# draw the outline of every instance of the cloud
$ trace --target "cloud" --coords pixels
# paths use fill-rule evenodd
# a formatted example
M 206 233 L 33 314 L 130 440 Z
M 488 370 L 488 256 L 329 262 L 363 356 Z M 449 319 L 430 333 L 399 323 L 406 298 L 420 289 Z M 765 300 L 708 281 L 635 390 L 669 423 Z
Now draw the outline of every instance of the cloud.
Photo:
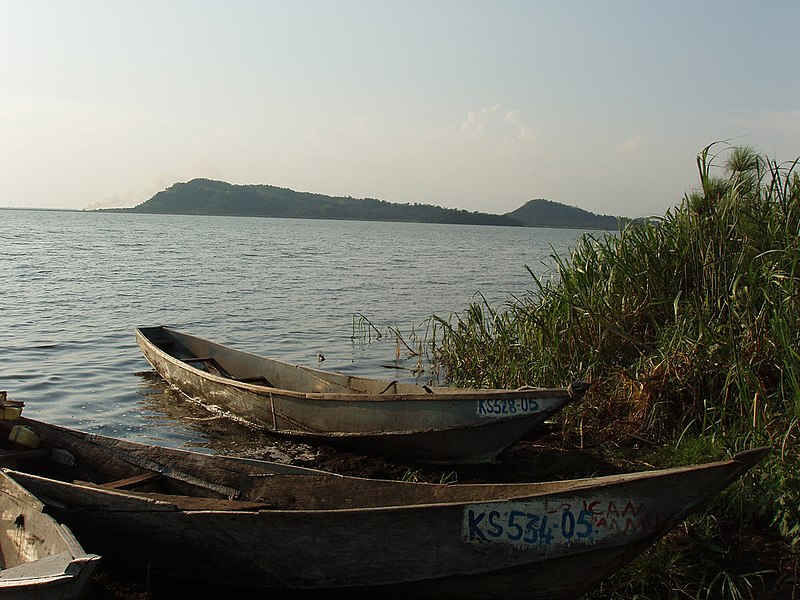
M 178 181 L 187 180 L 172 173 L 162 173 L 145 182 L 139 183 L 119 192 L 107 195 L 95 201 L 90 202 L 83 206 L 81 210 L 93 210 L 105 208 L 123 208 L 132 207 L 142 203 L 149 199 L 158 192 L 165 189 Z
M 547 157 L 525 112 L 498 103 L 464 112 L 445 122 L 428 127 L 411 126 L 392 119 L 360 115 L 346 122 L 320 124 L 302 130 L 300 137 L 301 147 L 291 150 L 295 165 L 285 165 L 282 171 L 284 178 L 292 169 L 296 173 L 289 178 L 295 186 L 324 193 L 373 197 L 402 202 L 423 202 L 476 210 L 489 199 L 498 205 L 502 202 L 515 203 L 533 193 L 530 181 L 542 172 L 541 162 Z M 503 193 L 507 200 L 498 196 L 498 189 L 511 188 Z
M 633 154 L 638 153 L 644 149 L 649 141 L 649 137 L 645 135 L 637 135 L 625 141 L 621 147 L 621 151 L 625 154 Z
M 195 158 L 189 168 L 189 175 L 185 177 L 181 181 L 186 181 L 200 177 L 208 179 L 221 180 L 226 180 L 226 175 L 224 171 L 216 166 L 213 162 L 206 158 Z M 162 176 L 158 178 L 159 181 L 166 182 L 169 186 L 169 178 L 174 176 Z M 172 182 L 177 181 L 173 177 Z
M 498 110 L 501 106 L 498 104 L 490 108 L 486 108 L 470 112 L 465 120 L 460 125 L 459 130 L 462 134 L 468 137 L 477 137 L 486 130 L 491 120 L 496 120 Z
M 532 130 L 524 121 L 522 111 L 506 109 L 500 102 L 490 107 L 472 111 L 457 129 L 465 140 L 476 140 L 496 151 L 513 152 L 519 149 L 519 144 L 529 144 L 533 142 Z
M 341 160 L 363 160 L 370 161 L 390 158 L 396 154 L 396 149 L 403 141 L 403 133 L 393 128 L 390 121 L 358 115 L 350 123 L 332 126 L 325 124 L 305 129 L 300 133 L 307 150 L 313 156 Z
M 492 106 L 470 111 L 460 123 L 428 129 L 400 129 L 392 120 L 372 118 L 359 115 L 349 123 L 337 125 L 322 124 L 302 130 L 301 135 L 307 153 L 314 157 L 340 160 L 363 160 L 371 163 L 395 160 L 402 156 L 435 156 L 464 157 L 468 155 L 488 157 L 494 154 L 506 156 L 517 155 L 534 149 L 535 136 L 531 127 L 526 123 L 522 111 L 508 109 L 499 103 Z

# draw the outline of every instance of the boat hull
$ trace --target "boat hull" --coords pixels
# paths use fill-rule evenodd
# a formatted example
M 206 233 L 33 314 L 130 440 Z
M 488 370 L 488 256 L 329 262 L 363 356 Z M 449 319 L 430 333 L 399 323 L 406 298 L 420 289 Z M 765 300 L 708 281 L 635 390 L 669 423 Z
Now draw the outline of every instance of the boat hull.
M 94 550 L 109 560 L 175 577 L 284 590 L 377 590 L 435 597 L 443 594 L 474 598 L 574 598 L 630 560 L 760 460 L 766 450 L 745 451 L 726 461 L 682 468 L 558 482 L 490 484 L 427 484 L 348 477 L 263 461 L 214 456 L 148 446 L 86 434 L 27 420 L 42 442 L 53 449 L 49 460 L 19 465 L 7 473 L 34 493 Z M 123 476 L 128 483 L 147 474 L 159 475 L 159 481 L 193 487 L 201 497 L 119 488 L 119 482 L 103 483 L 102 479 Z M 56 461 L 61 478 L 51 476 Z
M 5 600 L 70 600 L 84 597 L 89 587 L 100 557 L 86 553 L 69 530 L 44 513 L 42 503 L 33 495 L 4 473 L 0 472 L 0 558 L 2 562 L 0 573 L 0 595 Z
M 585 392 L 585 386 L 576 384 L 566 388 L 544 389 L 490 390 L 429 387 L 341 375 L 286 363 L 235 350 L 163 327 L 137 328 L 136 339 L 142 353 L 163 379 L 186 395 L 249 424 L 273 433 L 306 441 L 336 445 L 362 452 L 395 456 L 406 460 L 436 463 L 486 463 L 494 461 L 510 446 L 541 428 L 544 422 Z M 248 383 L 259 379 L 273 384 Z

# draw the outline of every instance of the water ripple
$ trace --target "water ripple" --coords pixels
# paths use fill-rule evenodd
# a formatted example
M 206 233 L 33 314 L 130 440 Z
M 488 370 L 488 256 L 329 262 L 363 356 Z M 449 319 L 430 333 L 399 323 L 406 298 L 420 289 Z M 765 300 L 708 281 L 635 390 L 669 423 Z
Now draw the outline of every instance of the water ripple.
M 152 443 L 200 448 L 236 449 L 235 439 L 264 447 L 268 456 L 282 456 L 298 450 L 192 405 L 157 378 L 135 344 L 134 327 L 163 323 L 253 352 L 317 367 L 318 351 L 326 356 L 325 368 L 356 374 L 386 377 L 386 364 L 395 364 L 394 336 L 367 343 L 353 338 L 357 315 L 362 315 L 378 328 L 396 327 L 409 333 L 434 314 L 445 316 L 462 311 L 481 292 L 494 304 L 532 288 L 525 264 L 544 275 L 553 247 L 563 255 L 583 232 L 563 230 L 332 221 L 0 210 L 5 232 L 0 238 L 0 279 L 4 283 L 3 309 L 0 313 L 0 388 L 26 403 L 25 414 L 64 425 Z

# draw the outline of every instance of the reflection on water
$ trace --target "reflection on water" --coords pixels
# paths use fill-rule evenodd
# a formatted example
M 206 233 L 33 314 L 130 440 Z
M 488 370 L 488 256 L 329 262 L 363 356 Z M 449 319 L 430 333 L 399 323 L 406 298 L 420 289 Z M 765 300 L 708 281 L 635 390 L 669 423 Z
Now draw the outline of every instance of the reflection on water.
M 208 453 L 234 455 L 289 464 L 313 463 L 317 457 L 317 450 L 305 444 L 274 436 L 236 420 L 229 415 L 209 409 L 199 401 L 191 399 L 169 385 L 154 371 L 136 373 L 143 380 L 138 392 L 141 396 L 139 404 L 143 417 L 150 427 L 151 436 L 157 437 L 161 427 L 168 434 L 170 443 L 191 450 Z M 181 431 L 181 437 L 176 437 L 175 431 Z

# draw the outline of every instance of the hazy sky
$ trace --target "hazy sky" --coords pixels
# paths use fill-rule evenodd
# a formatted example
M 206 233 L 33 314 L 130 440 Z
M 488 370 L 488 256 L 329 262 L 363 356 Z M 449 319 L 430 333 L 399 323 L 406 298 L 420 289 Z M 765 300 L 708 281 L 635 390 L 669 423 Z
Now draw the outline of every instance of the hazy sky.
M 203 177 L 241 184 L 264 183 L 303 191 L 505 213 L 533 198 L 545 198 L 598 213 L 631 216 L 662 214 L 697 185 L 696 154 L 712 141 L 731 140 L 784 162 L 800 156 L 800 1 L 576 1 L 368 0 L 364 1 L 172 0 L 0 0 L 0 206 L 70 208 L 136 205 L 176 182 Z

